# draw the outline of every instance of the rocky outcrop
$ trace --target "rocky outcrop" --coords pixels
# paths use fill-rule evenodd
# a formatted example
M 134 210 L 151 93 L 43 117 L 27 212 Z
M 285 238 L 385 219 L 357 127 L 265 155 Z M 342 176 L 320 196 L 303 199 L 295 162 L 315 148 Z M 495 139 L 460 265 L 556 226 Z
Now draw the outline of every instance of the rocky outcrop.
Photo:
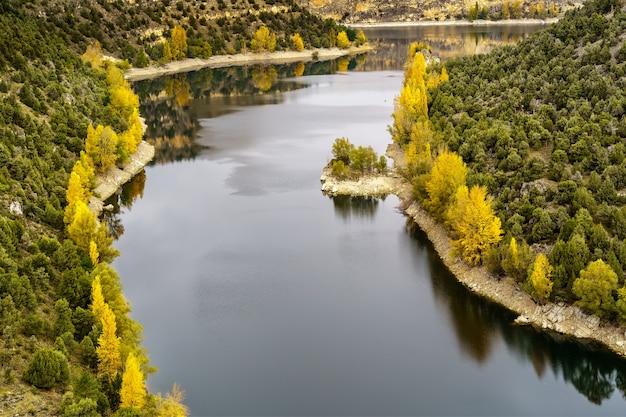
M 340 181 L 331 177 L 326 168 L 322 178 L 322 190 L 330 190 L 332 195 L 370 195 L 368 191 L 376 190 L 375 196 L 384 189 L 398 196 L 402 201 L 401 206 L 406 214 L 411 217 L 426 234 L 443 262 L 462 284 L 477 294 L 501 305 L 517 314 L 516 324 L 533 326 L 545 330 L 576 338 L 582 342 L 598 342 L 621 356 L 626 356 L 626 337 L 624 329 L 601 321 L 598 317 L 587 314 L 577 307 L 560 303 L 537 304 L 530 295 L 523 291 L 512 278 L 495 276 L 482 266 L 471 266 L 453 253 L 449 235 L 446 229 L 432 217 L 416 202 L 411 200 L 411 185 L 393 168 L 386 177 L 365 178 L 360 181 Z M 404 166 L 403 153 L 396 144 L 388 145 L 387 154 L 395 163 L 395 168 Z
M 101 213 L 104 207 L 104 201 L 110 197 L 119 190 L 122 185 L 126 183 L 142 170 L 153 158 L 155 154 L 155 150 L 153 146 L 144 141 L 139 144 L 137 151 L 131 155 L 128 161 L 122 165 L 110 168 L 104 173 L 97 176 L 96 183 L 92 196 L 89 201 L 89 209 L 97 215 Z

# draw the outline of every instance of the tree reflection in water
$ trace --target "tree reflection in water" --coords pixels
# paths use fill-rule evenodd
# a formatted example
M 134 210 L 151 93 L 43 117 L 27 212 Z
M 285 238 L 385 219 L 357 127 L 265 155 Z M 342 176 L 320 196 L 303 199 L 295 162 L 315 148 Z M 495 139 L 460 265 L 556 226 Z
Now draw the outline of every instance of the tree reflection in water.
M 339 196 L 330 197 L 333 202 L 336 216 L 341 219 L 345 223 L 349 223 L 352 218 L 373 220 L 377 211 L 379 202 L 379 197 L 359 196 L 339 195 Z
M 143 139 L 155 146 L 156 152 L 153 164 L 167 163 L 194 159 L 206 148 L 194 141 L 200 127 L 199 120 L 213 118 L 236 110 L 236 106 L 278 103 L 282 98 L 278 93 L 302 88 L 305 86 L 291 78 L 306 75 L 327 74 L 356 69 L 366 61 L 364 55 L 356 57 L 320 62 L 297 62 L 286 65 L 260 65 L 214 69 L 210 68 L 135 82 L 133 88 L 140 98 L 140 112 L 145 118 L 146 130 Z
M 138 197 L 142 199 L 146 180 L 146 174 L 144 169 L 130 181 L 123 186 L 120 192 L 115 194 L 105 201 L 105 205 L 113 205 L 113 210 L 104 210 L 100 219 L 108 227 L 111 237 L 116 240 L 124 233 L 124 228 L 119 214 L 122 207 L 129 211 Z
M 417 225 L 413 220 L 407 219 L 406 231 L 416 242 L 418 246 L 428 248 L 433 293 L 441 308 L 446 309 L 456 334 L 460 349 L 478 363 L 486 363 L 489 359 L 493 345 L 502 340 L 521 360 L 531 362 L 539 379 L 543 377 L 548 369 L 556 376 L 561 377 L 594 404 L 600 404 L 611 397 L 617 389 L 626 399 L 626 361 L 596 344 L 583 344 L 571 338 L 559 334 L 536 330 L 533 327 L 514 325 L 515 314 L 474 294 L 462 285 L 456 279 L 442 263 L 424 232 Z

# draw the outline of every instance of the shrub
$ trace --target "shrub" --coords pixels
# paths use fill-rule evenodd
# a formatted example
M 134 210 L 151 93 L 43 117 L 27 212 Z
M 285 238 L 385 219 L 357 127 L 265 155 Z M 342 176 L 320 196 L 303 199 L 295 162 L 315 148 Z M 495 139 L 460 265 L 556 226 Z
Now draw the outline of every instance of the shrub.
M 69 368 L 67 359 L 62 353 L 48 349 L 40 349 L 35 354 L 32 361 L 24 373 L 24 379 L 33 385 L 38 388 L 49 389 L 59 382 L 62 386 L 69 382 Z

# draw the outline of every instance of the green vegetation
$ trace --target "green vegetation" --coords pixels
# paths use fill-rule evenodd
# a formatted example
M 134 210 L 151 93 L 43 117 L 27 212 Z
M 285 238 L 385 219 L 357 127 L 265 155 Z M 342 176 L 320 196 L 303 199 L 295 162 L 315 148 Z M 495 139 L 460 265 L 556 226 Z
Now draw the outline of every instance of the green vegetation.
M 467 167 L 467 176 L 460 182 L 470 188 L 479 186 L 491 194 L 493 209 L 506 238 L 483 249 L 479 260 L 496 273 L 509 273 L 538 300 L 568 301 L 609 320 L 624 320 L 624 271 L 626 267 L 626 149 L 626 83 L 626 13 L 619 1 L 599 0 L 587 4 L 584 8 L 568 12 L 561 21 L 515 46 L 502 47 L 490 54 L 448 61 L 444 64 L 450 79 L 442 83 L 443 66 L 425 69 L 417 47 L 411 50 L 403 89 L 396 103 L 392 131 L 393 140 L 404 148 L 407 159 L 407 177 L 413 181 L 415 198 L 447 225 L 458 240 L 458 228 L 450 218 L 450 208 L 459 204 L 459 196 L 453 196 L 451 181 L 461 168 L 451 162 L 441 165 L 451 173 L 437 171 L 437 159 L 448 153 L 458 156 Z M 439 83 L 428 83 L 434 76 L 439 70 Z M 464 255 L 469 262 L 476 263 L 477 259 Z M 538 254 L 548 257 L 534 260 Z
M 335 46 L 338 33 L 345 32 L 350 43 L 361 45 L 364 41 L 363 34 L 328 19 L 324 20 L 300 6 L 300 2 L 293 0 L 232 0 L 228 3 L 221 0 L 158 1 L 92 0 L 30 0 L 26 1 L 6 0 L 10 4 L 14 4 L 25 11 L 59 36 L 62 41 L 77 53 L 82 53 L 89 46 L 98 41 L 106 54 L 124 60 L 137 67 L 144 67 L 154 63 L 163 63 L 186 58 L 208 58 L 213 55 L 222 55 L 253 51 L 257 44 L 256 31 L 264 26 L 275 39 L 275 51 L 295 49 L 292 39 L 297 32 L 301 37 L 303 47 L 309 49 Z
M 332 151 L 334 159 L 330 161 L 331 171 L 332 175 L 342 179 L 353 178 L 353 179 L 365 174 L 384 173 L 387 168 L 387 162 L 385 156 L 378 156 L 372 147 L 355 146 L 346 138 L 337 138 L 333 145 Z

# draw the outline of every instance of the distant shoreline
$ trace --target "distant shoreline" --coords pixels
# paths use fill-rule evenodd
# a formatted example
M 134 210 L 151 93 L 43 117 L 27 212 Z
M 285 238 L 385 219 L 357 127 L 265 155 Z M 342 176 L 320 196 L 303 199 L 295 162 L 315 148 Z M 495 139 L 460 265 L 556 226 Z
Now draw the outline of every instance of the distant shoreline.
M 311 49 L 300 51 L 285 51 L 257 53 L 243 53 L 231 55 L 218 55 L 205 59 L 194 58 L 171 62 L 167 64 L 142 68 L 131 68 L 125 72 L 125 78 L 130 81 L 137 81 L 155 78 L 166 75 L 194 71 L 205 68 L 219 68 L 260 64 L 280 64 L 296 62 L 325 61 L 347 56 L 351 56 L 372 51 L 374 48 L 366 44 L 361 46 L 344 49 L 334 48 Z
M 360 23 L 350 23 L 349 26 L 355 28 L 381 28 L 404 27 L 412 27 L 453 26 L 511 26 L 534 25 L 550 25 L 558 21 L 560 18 L 549 18 L 545 19 L 517 19 L 495 20 L 476 20 L 472 21 L 466 20 L 421 21 L 401 22 L 382 22 Z

